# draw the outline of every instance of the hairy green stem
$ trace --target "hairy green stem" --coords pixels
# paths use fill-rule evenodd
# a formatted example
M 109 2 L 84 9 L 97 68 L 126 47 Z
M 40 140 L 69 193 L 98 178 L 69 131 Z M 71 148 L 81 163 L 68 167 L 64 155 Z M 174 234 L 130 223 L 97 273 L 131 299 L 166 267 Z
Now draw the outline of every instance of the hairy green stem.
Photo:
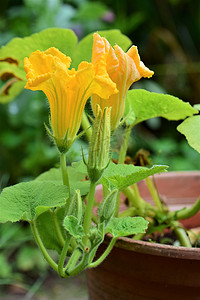
M 122 146 L 120 150 L 118 161 L 118 164 L 123 164 L 125 160 L 126 155 L 128 146 L 128 143 L 132 127 L 131 126 L 127 126 L 125 130 L 125 132 Z M 117 196 L 116 207 L 115 216 L 117 217 L 119 216 L 120 202 L 120 191 L 119 191 Z
M 171 212 L 169 213 L 170 217 L 175 218 L 177 220 L 181 220 L 186 219 L 193 216 L 194 215 L 200 210 L 200 198 L 189 208 L 185 208 L 179 211 Z
M 96 261 L 89 264 L 88 268 L 92 268 L 98 266 L 109 254 L 114 246 L 115 243 L 117 239 L 116 236 L 114 239 L 113 237 L 110 243 L 105 251 Z
M 126 216 L 131 216 L 131 217 L 135 216 L 137 211 L 135 207 L 130 207 L 124 211 L 123 212 L 119 214 L 119 218 L 128 217 Z
M 65 243 L 65 241 L 61 231 L 60 226 L 58 222 L 58 221 L 55 211 L 51 211 L 52 216 L 56 232 L 56 233 L 58 240 L 59 241 L 61 246 L 63 247 Z
M 118 164 L 123 164 L 125 160 L 128 146 L 129 138 L 131 133 L 132 127 L 133 126 L 127 126 L 125 130 L 125 133 L 123 143 L 121 148 L 120 151 L 118 162 Z
M 81 261 L 77 265 L 72 268 L 68 269 L 66 269 L 66 277 L 69 276 L 74 276 L 78 274 L 86 268 L 88 263 L 87 260 L 87 254 L 84 254 Z
M 138 184 L 133 184 L 133 186 L 132 187 L 128 187 L 122 190 L 123 194 L 128 198 L 130 202 L 137 210 L 140 215 L 143 215 L 146 204 L 146 203 L 140 196 L 139 191 L 137 185 Z
M 57 272 L 58 272 L 58 266 L 50 256 L 45 247 L 44 246 L 44 245 L 40 237 L 39 233 L 37 229 L 36 224 L 33 220 L 30 224 L 30 225 L 32 229 L 33 234 L 38 245 L 38 246 L 40 249 L 45 259 L 53 269 Z
M 181 246 L 187 247 L 191 248 L 192 246 L 188 236 L 187 235 L 184 229 L 180 227 L 175 227 L 174 230 L 174 232 L 176 236 L 180 242 Z
M 87 131 L 85 132 L 88 140 L 90 143 L 92 134 L 92 129 L 90 123 L 86 114 L 84 110 L 82 117 L 81 125 L 84 131 L 85 130 Z
M 63 184 L 67 186 L 68 187 L 69 195 L 69 199 L 70 197 L 70 186 L 68 173 L 66 163 L 66 155 L 65 153 L 61 153 L 60 156 L 60 165 L 62 174 Z
M 88 197 L 86 208 L 84 219 L 83 226 L 85 235 L 87 236 L 88 233 L 91 226 L 92 216 L 92 211 L 94 203 L 95 197 L 95 193 L 96 183 L 94 182 L 90 182 L 90 188 L 89 192 Z M 86 245 L 87 237 L 83 240 Z
M 147 177 L 145 180 L 150 193 L 155 204 L 158 209 L 158 210 L 162 212 L 163 210 L 162 204 L 160 200 L 160 198 L 158 194 L 157 190 L 153 184 L 150 177 Z
M 58 265 L 58 272 L 61 277 L 64 277 L 65 276 L 65 272 L 63 268 L 69 246 L 71 240 L 71 236 L 68 236 L 65 241 L 60 257 Z
M 78 246 L 73 252 L 66 266 L 63 271 L 64 271 L 65 275 L 63 276 L 65 277 L 69 276 L 70 272 L 74 267 L 82 254 L 82 251 Z

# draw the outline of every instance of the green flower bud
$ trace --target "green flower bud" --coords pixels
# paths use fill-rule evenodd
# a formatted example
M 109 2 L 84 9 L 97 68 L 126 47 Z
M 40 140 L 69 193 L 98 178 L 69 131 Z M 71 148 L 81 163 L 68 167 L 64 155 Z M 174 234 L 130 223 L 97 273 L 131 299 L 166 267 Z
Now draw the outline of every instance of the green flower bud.
M 115 214 L 116 206 L 118 191 L 116 188 L 115 190 L 111 191 L 108 195 L 103 201 L 100 205 L 99 210 L 99 215 L 100 223 L 105 222 L 107 224 L 114 215 Z
M 110 119 L 111 107 L 107 107 L 102 111 L 99 105 L 98 104 L 97 110 L 98 108 L 98 113 L 93 126 L 93 130 L 89 149 L 88 164 L 87 163 L 88 173 L 89 177 L 92 182 L 97 182 L 101 176 L 104 170 L 108 165 L 109 164 L 110 138 Z

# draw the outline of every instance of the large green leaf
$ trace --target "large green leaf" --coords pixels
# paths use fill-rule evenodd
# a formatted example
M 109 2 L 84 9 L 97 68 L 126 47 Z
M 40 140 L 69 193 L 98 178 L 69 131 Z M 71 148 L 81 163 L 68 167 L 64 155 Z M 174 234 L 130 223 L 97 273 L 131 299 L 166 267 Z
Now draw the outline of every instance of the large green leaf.
M 63 221 L 65 214 L 65 209 L 66 208 L 62 207 L 52 211 L 47 211 L 38 216 L 37 221 L 37 228 L 39 232 L 41 238 L 46 248 L 51 250 L 55 250 L 59 253 L 61 253 L 62 249 L 63 246 L 62 241 L 59 240 L 56 228 L 58 225 L 64 239 L 66 235 L 66 233 L 63 226 Z
M 189 104 L 183 101 L 176 97 L 170 95 L 164 94 L 155 93 L 144 90 L 138 89 L 128 91 L 127 95 L 125 111 L 125 116 L 129 115 L 128 121 L 134 125 L 146 120 L 156 117 L 161 117 L 165 118 L 169 120 L 178 120 L 183 119 L 199 112 Z
M 78 45 L 76 49 L 73 58 L 72 66 L 76 68 L 81 61 L 89 61 L 90 63 L 92 56 L 93 35 L 93 33 L 91 33 L 81 40 Z M 125 51 L 130 47 L 132 43 L 130 39 L 126 36 L 121 33 L 120 31 L 115 29 L 116 30 L 112 30 L 98 31 L 98 32 L 101 36 L 106 38 L 113 47 L 116 43 L 118 45 Z
M 193 116 L 183 121 L 177 128 L 177 130 L 185 136 L 190 146 L 194 148 L 196 151 L 200 153 L 200 115 L 196 116 Z
M 65 204 L 68 197 L 68 191 L 66 186 L 60 185 L 60 186 L 50 182 L 41 181 L 33 181 L 29 182 L 21 183 L 4 189 L 0 196 L 0 222 L 4 223 L 8 221 L 15 222 L 21 220 L 31 221 L 37 218 L 41 214 L 46 211 L 50 208 L 56 207 L 60 207 Z
M 79 189 L 81 194 L 81 195 L 85 195 L 88 193 L 89 189 L 89 181 L 85 180 L 85 175 L 88 173 L 81 173 L 79 172 L 75 169 L 71 167 L 67 167 L 69 178 L 70 186 L 71 190 L 71 194 L 73 194 L 76 189 Z M 62 183 L 62 179 L 61 170 L 58 168 L 53 168 L 46 172 L 45 172 L 37 177 L 36 180 L 39 181 L 43 181 L 52 182 L 55 184 L 61 185 Z
M 0 78 L 4 81 L 7 77 L 11 77 L 15 79 L 9 89 L 5 89 L 5 86 L 2 88 L 0 96 L 0 102 L 8 102 L 14 97 L 22 90 L 26 80 L 26 75 L 24 70 L 23 63 L 24 58 L 30 55 L 34 51 L 39 50 L 43 51 L 51 47 L 55 47 L 68 56 L 72 56 L 74 52 L 75 47 L 77 43 L 77 38 L 73 31 L 68 29 L 50 28 L 40 32 L 24 38 L 15 38 L 10 41 L 7 45 L 3 46 L 0 50 Z M 21 82 L 22 80 L 21 89 L 19 89 L 19 83 L 18 85 L 18 89 L 15 87 L 19 79 Z M 13 87 L 11 92 L 11 86 Z
M 150 168 L 134 166 L 134 165 L 119 164 L 117 165 L 112 162 L 111 161 L 108 167 L 104 172 L 102 176 L 99 181 L 101 183 L 105 186 L 112 189 L 117 188 L 118 190 L 122 190 L 127 187 L 135 183 L 139 182 L 139 181 L 157 173 L 166 172 L 167 166 L 164 166 L 156 165 Z
M 112 233 L 113 237 L 122 237 L 140 233 L 145 233 L 146 228 L 147 230 L 148 221 L 141 217 L 126 217 L 122 218 L 114 218 L 111 220 L 106 228 L 106 232 Z

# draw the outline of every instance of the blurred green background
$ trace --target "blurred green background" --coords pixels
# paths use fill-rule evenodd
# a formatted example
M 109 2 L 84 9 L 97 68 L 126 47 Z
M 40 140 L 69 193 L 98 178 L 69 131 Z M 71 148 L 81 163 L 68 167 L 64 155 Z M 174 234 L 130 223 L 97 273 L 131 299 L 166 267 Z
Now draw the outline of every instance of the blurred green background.
M 200 0 L 194 0 L 150 0 L 146 1 L 136 0 L 107 0 L 101 1 L 77 0 L 66 1 L 62 0 L 5 0 L 1 2 L 0 19 L 0 46 L 4 45 L 14 37 L 23 37 L 50 27 L 71 28 L 80 39 L 92 31 L 117 28 L 127 35 L 138 48 L 142 60 L 155 74 L 152 79 L 148 80 L 143 79 L 133 85 L 133 88 L 143 88 L 151 91 L 169 93 L 193 104 L 200 103 Z M 48 121 L 49 108 L 43 93 L 25 90 L 11 102 L 4 104 L 0 104 L 0 190 L 11 184 L 15 184 L 23 180 L 29 180 L 58 163 L 58 157 L 57 152 L 46 134 L 43 123 Z M 189 147 L 184 137 L 175 130 L 179 122 L 170 122 L 157 118 L 144 123 L 136 128 L 132 134 L 128 154 L 133 157 L 136 152 L 141 148 L 148 150 L 154 163 L 170 165 L 170 170 L 200 170 L 200 159 L 198 153 Z M 40 280 L 33 293 L 43 281 L 46 275 L 46 264 L 40 263 L 41 257 L 34 246 L 29 229 L 24 225 L 15 225 L 7 224 L 0 227 L 0 284 L 4 285 L 16 282 L 25 289 L 25 294 L 30 292 L 30 285 L 40 273 Z M 81 159 L 80 145 L 81 143 L 87 153 L 87 144 L 84 140 L 76 142 L 67 157 L 68 162 Z M 122 127 L 113 136 L 113 148 L 118 148 L 122 139 Z M 4 78 L 0 79 L 0 90 L 3 83 Z M 30 280 L 26 281 L 27 273 Z M 15 237 L 18 232 L 20 238 Z M 24 247 L 20 248 L 22 241 Z M 29 293 L 28 299 L 32 299 Z M 30 261 L 30 257 L 35 257 Z

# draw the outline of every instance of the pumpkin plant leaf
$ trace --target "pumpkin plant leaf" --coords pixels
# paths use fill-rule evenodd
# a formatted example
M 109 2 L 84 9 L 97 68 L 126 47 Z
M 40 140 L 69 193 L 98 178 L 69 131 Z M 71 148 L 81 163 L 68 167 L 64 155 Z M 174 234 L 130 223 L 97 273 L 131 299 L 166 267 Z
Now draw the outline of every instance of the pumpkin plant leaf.
M 28 57 L 31 53 L 37 50 L 44 51 L 51 47 L 55 47 L 68 56 L 72 56 L 74 50 L 77 43 L 77 38 L 73 31 L 69 29 L 49 28 L 25 38 L 13 38 L 8 44 L 0 48 L 0 79 L 6 82 L 5 83 L 0 94 L 0 102 L 4 103 L 9 101 L 19 93 L 20 93 L 22 89 L 25 84 L 26 79 L 26 75 L 23 64 L 24 57 Z M 8 85 L 7 78 L 12 79 Z M 18 81 L 20 81 L 20 86 L 18 82 Z M 13 88 L 11 91 L 11 86 Z
M 190 146 L 194 148 L 196 151 L 200 153 L 200 115 L 196 116 L 193 116 L 183 121 L 177 128 L 177 130 L 185 136 Z
M 67 167 L 69 178 L 71 193 L 73 194 L 76 189 L 79 189 L 81 194 L 81 195 L 85 195 L 88 193 L 89 189 L 89 181 L 85 180 L 86 172 L 81 173 L 79 170 L 72 167 Z M 53 168 L 48 171 L 45 172 L 38 176 L 35 180 L 38 181 L 44 181 L 51 182 L 57 185 L 61 185 L 62 183 L 62 177 L 61 170 L 58 168 Z
M 148 221 L 141 217 L 131 217 L 127 216 L 129 217 L 119 218 L 113 218 L 108 224 L 106 228 L 106 232 L 108 233 L 108 232 L 112 234 L 114 238 L 115 237 L 122 237 L 140 233 L 145 233 L 146 230 L 148 225 Z
M 117 165 L 112 162 L 111 161 L 108 167 L 107 167 L 99 181 L 99 183 L 103 184 L 105 186 L 110 189 L 117 188 L 118 190 L 122 190 L 127 187 L 139 181 L 157 173 L 161 173 L 167 171 L 168 166 L 162 165 L 156 165 L 150 168 L 136 166 L 132 165 L 120 164 Z
M 85 236 L 83 226 L 80 224 L 78 219 L 74 216 L 66 216 L 64 220 L 63 225 L 66 231 L 73 237 L 77 240 L 78 240 Z
M 43 242 L 45 247 L 50 250 L 55 250 L 59 253 L 61 253 L 62 249 L 62 242 L 59 240 L 58 235 L 56 230 L 56 226 L 59 225 L 61 232 L 64 238 L 66 233 L 63 226 L 63 221 L 65 214 L 65 209 L 66 208 L 62 207 L 60 208 L 55 209 L 57 210 L 51 211 L 49 210 L 39 215 L 36 221 L 37 223 L 37 228 L 39 232 L 41 238 Z M 55 219 L 53 218 L 57 218 L 56 219 L 57 225 L 55 223 Z
M 183 101 L 176 97 L 170 95 L 164 94 L 155 93 L 140 89 L 135 89 L 128 91 L 127 95 L 125 111 L 124 116 L 127 116 L 127 120 L 129 124 L 133 124 L 135 125 L 143 121 L 153 118 L 157 117 L 161 117 L 165 118 L 169 120 L 180 120 L 198 113 L 198 111 L 189 104 Z
M 10 187 L 4 189 L 0 196 L 0 222 L 4 223 L 9 221 L 14 222 L 21 220 L 31 221 L 35 220 L 38 216 L 46 211 L 50 208 L 56 207 L 60 207 L 65 204 L 67 199 L 69 195 L 67 187 L 63 185 L 56 185 L 53 183 L 42 181 L 33 181 L 27 182 L 20 183 Z

